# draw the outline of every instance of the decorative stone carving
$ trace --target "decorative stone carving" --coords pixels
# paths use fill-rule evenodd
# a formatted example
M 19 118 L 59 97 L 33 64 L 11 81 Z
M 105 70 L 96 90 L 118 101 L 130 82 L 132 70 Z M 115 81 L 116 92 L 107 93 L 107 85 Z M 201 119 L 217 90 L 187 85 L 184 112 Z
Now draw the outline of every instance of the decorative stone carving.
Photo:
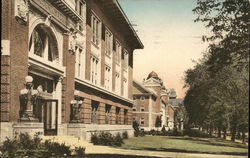
M 75 49 L 77 41 L 76 40 L 77 36 L 76 35 L 76 31 L 73 29 L 70 30 L 69 45 L 69 50 L 74 53 L 75 53 Z
M 81 99 L 79 95 L 79 91 L 75 91 L 74 93 L 75 97 L 75 99 L 71 101 L 71 122 L 74 123 L 80 123 L 81 121 L 81 107 L 83 103 L 82 99 L 81 101 L 80 99 Z
M 24 23 L 22 22 L 26 23 L 28 19 L 28 1 L 26 0 L 15 0 L 15 16 L 19 22 Z
M 40 94 L 42 91 L 42 87 L 39 86 L 37 90 L 33 89 L 33 82 L 32 84 L 33 78 L 30 76 L 26 76 L 25 81 L 26 79 L 26 88 L 22 89 L 20 92 L 20 105 L 21 103 L 20 112 L 21 116 L 20 120 L 22 121 L 35 122 L 33 121 L 37 122 L 39 120 L 38 117 L 40 117 L 36 114 L 38 114 L 38 102 L 41 97 Z
M 45 21 L 45 25 L 50 26 L 51 22 L 51 17 L 53 16 L 49 15 L 48 15 Z

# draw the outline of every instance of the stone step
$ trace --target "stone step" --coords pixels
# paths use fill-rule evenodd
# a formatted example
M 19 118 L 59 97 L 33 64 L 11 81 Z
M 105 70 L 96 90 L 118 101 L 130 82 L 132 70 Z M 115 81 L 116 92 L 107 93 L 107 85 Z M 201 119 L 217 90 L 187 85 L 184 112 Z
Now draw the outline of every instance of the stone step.
M 43 141 L 47 140 L 51 140 L 52 142 L 65 143 L 63 144 L 73 147 L 71 148 L 78 147 L 87 147 L 85 148 L 92 146 L 93 146 L 93 144 L 88 142 L 89 141 L 83 140 L 81 140 L 73 136 L 43 136 L 42 139 Z

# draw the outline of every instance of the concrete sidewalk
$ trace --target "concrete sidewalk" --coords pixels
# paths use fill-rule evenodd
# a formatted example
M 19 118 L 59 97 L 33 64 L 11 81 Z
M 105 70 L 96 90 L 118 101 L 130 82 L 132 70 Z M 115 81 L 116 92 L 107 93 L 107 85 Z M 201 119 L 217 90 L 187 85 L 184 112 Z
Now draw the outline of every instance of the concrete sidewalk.
M 93 145 L 94 146 L 90 146 L 86 147 L 86 154 L 115 154 L 126 155 L 147 156 L 151 156 L 169 158 L 247 158 L 247 156 L 242 156 L 226 155 L 208 154 L 189 153 L 171 152 L 152 151 L 144 150 L 131 150 L 115 148 L 105 146 Z

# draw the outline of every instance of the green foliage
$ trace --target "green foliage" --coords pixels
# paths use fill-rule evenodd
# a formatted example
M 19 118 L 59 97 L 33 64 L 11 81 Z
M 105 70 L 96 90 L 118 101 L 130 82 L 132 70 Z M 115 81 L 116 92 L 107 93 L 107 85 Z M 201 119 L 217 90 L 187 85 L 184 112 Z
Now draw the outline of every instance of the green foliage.
M 123 143 L 123 139 L 120 134 L 121 133 L 117 133 L 114 137 L 111 133 L 107 132 L 102 132 L 98 133 L 96 132 L 91 135 L 91 141 L 94 145 L 98 145 L 113 146 L 121 146 Z
M 145 135 L 145 134 L 144 130 L 135 130 L 134 133 L 135 138 L 136 137 L 141 136 L 141 137 Z
M 126 131 L 122 133 L 122 138 L 124 139 L 128 139 L 128 132 Z
M 26 133 L 21 133 L 13 139 L 9 139 L 7 138 L 3 143 L 0 149 L 3 153 L 4 158 L 5 157 L 22 157 L 26 156 L 33 157 L 41 158 L 55 156 L 66 156 L 64 155 L 70 156 L 71 152 L 70 147 L 65 145 L 66 144 L 60 144 L 56 142 L 45 141 L 44 143 L 41 142 L 41 138 L 39 138 L 36 134 L 32 139 L 31 136 Z
M 248 129 L 248 115 L 249 111 L 248 107 L 249 103 L 249 53 L 249 31 L 248 24 L 250 5 L 249 1 L 245 0 L 233 1 L 235 0 L 197 0 L 197 6 L 193 10 L 198 16 L 195 22 L 203 22 L 207 28 L 211 28 L 212 34 L 208 36 L 204 35 L 202 40 L 210 42 L 208 50 L 200 61 L 196 63 L 195 67 L 186 71 L 185 74 L 185 87 L 189 88 L 185 97 L 184 102 L 189 118 L 188 122 L 189 126 L 195 125 L 209 129 L 216 128 L 220 130 L 225 129 L 230 129 L 232 134 L 232 139 L 233 141 L 237 130 L 245 133 Z
M 71 153 L 70 147 L 65 145 L 64 143 L 62 144 L 60 144 L 56 142 L 51 142 L 46 140 L 44 144 L 45 147 L 51 155 L 62 156 L 67 155 L 68 157 Z
M 203 22 L 206 28 L 210 28 L 212 34 L 208 36 L 204 35 L 202 39 L 205 41 L 212 41 L 210 45 L 211 62 L 215 64 L 223 65 L 227 65 L 232 63 L 236 63 L 236 65 L 243 65 L 248 63 L 249 59 L 249 25 L 249 16 L 250 4 L 248 0 L 197 0 L 197 6 L 192 10 L 197 16 L 195 22 Z M 219 44 L 213 44 L 213 41 L 216 41 Z
M 155 127 L 161 127 L 162 122 L 160 116 L 157 116 L 156 119 L 155 123 Z
M 85 154 L 85 149 L 87 148 L 83 147 L 76 147 L 75 150 L 77 156 L 84 156 Z
M 134 120 L 132 126 L 135 131 L 139 131 L 139 123 L 138 122 Z
M 121 146 L 124 142 L 123 143 L 123 139 L 120 134 L 121 133 L 117 133 L 115 137 L 114 136 L 114 141 L 113 145 L 116 146 Z
M 198 130 L 194 129 L 188 129 L 183 131 L 183 135 L 186 135 L 192 137 L 194 137 L 207 138 L 212 137 L 210 135 Z

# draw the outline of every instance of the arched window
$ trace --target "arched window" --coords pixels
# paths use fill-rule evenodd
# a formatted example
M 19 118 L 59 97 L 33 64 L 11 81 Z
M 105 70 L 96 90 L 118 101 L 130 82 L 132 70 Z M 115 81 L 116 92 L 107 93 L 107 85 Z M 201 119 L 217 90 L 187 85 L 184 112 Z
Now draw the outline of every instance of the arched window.
M 53 61 L 57 61 L 58 63 L 58 51 L 57 42 L 55 37 L 53 33 L 50 28 L 49 28 L 44 25 L 41 24 L 36 26 L 31 35 L 29 43 L 29 52 L 40 57 L 44 58 L 44 59 L 52 62 Z

